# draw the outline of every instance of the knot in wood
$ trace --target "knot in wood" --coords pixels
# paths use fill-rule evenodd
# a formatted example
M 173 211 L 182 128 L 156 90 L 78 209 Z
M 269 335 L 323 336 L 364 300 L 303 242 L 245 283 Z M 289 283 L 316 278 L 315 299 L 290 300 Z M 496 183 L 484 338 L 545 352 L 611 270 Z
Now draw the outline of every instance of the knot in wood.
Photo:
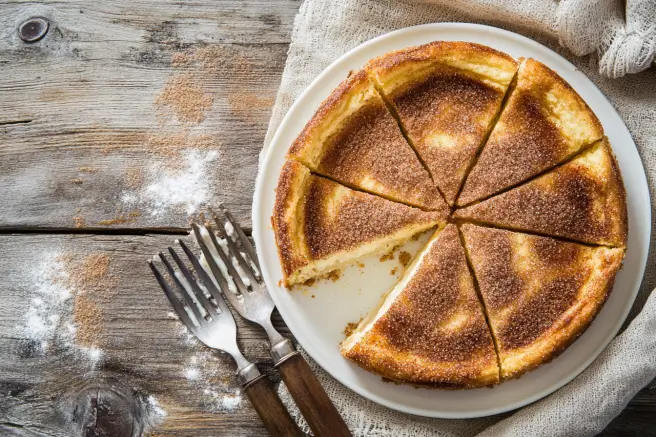
M 138 397 L 134 395 L 133 390 L 122 386 L 114 381 L 108 380 L 89 383 L 79 387 L 74 387 L 72 391 L 66 395 L 66 399 L 59 408 L 67 410 L 63 412 L 68 424 L 68 428 L 75 432 L 75 436 L 86 437 L 140 437 L 144 430 L 144 410 Z
M 42 18 L 35 17 L 28 20 L 21 24 L 18 30 L 19 36 L 24 42 L 31 43 L 36 42 L 40 40 L 47 34 L 49 27 L 49 22 Z

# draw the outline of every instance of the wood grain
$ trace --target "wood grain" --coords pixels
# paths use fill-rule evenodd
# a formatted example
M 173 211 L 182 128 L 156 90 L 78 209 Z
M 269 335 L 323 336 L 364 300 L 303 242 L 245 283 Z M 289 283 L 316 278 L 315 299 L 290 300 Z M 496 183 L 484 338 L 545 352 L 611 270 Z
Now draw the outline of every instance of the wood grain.
M 268 431 L 272 437 L 301 437 L 303 434 L 293 420 L 278 396 L 275 389 L 270 381 L 265 377 L 255 381 L 244 388 L 254 408 L 258 413 Z
M 182 5 L 178 2 L 120 1 L 104 2 L 86 1 L 37 5 L 0 2 L 0 146 L 0 202 L 5 206 L 0 214 L 0 227 L 115 228 L 180 228 L 186 226 L 188 211 L 184 202 L 156 206 L 146 187 L 158 182 L 162 175 L 185 171 L 185 154 L 194 149 L 194 138 L 203 138 L 208 145 L 203 153 L 215 149 L 219 156 L 206 166 L 198 185 L 206 190 L 206 203 L 226 202 L 245 226 L 249 227 L 253 188 L 259 152 L 284 63 L 292 19 L 298 4 L 292 1 L 200 2 Z M 164 106 L 155 103 L 171 82 L 186 75 L 212 103 L 199 122 L 182 121 Z M 52 25 L 44 40 L 29 45 L 17 38 L 17 26 L 32 15 L 46 17 Z M 215 57 L 209 70 L 198 63 L 174 62 L 182 56 L 192 56 L 200 49 L 213 49 Z M 164 138 L 179 144 L 179 149 L 162 153 L 149 146 Z M 142 174 L 138 178 L 130 177 L 136 170 Z
M 344 421 L 302 355 L 298 354 L 283 361 L 277 367 L 287 388 L 294 399 L 302 414 L 316 437 L 351 437 L 351 433 Z
M 137 411 L 129 422 L 152 431 L 154 435 L 199 437 L 222 435 L 240 436 L 267 435 L 263 425 L 245 397 L 234 411 L 225 411 L 219 404 L 223 396 L 232 397 L 239 389 L 232 360 L 223 354 L 213 353 L 188 337 L 181 323 L 171 318 L 169 304 L 151 274 L 145 260 L 172 243 L 173 236 L 152 235 L 140 236 L 81 235 L 14 235 L 0 238 L 0 253 L 11 254 L 0 265 L 0 278 L 12 278 L 12 285 L 3 291 L 3 302 L 0 309 L 0 435 L 46 435 L 56 437 L 82 436 L 89 421 L 87 413 L 76 417 L 71 406 L 80 406 L 77 411 L 88 411 L 89 399 L 106 399 L 114 411 Z M 73 320 L 71 312 L 83 295 L 99 309 L 98 316 L 91 320 L 82 319 L 74 323 L 78 331 L 96 332 L 95 342 L 104 354 L 96 366 L 91 365 L 77 339 L 67 340 L 63 326 L 47 337 L 48 349 L 40 348 L 40 341 L 25 333 L 22 328 L 27 322 L 34 298 L 43 297 L 44 281 L 39 275 L 50 272 L 55 259 L 63 255 L 64 259 L 75 257 L 62 268 L 69 277 L 79 275 L 80 267 L 90 257 L 107 256 L 108 270 L 99 283 L 89 285 L 77 280 L 69 287 L 75 295 L 59 309 L 52 308 L 48 315 L 59 315 L 62 323 Z M 275 381 L 281 380 L 270 361 L 267 342 L 262 330 L 238 318 L 238 341 L 247 357 L 257 363 L 258 367 Z M 152 413 L 148 400 L 153 395 L 167 415 L 162 417 Z M 207 376 L 195 380 L 186 375 L 191 366 Z M 273 321 L 284 334 L 288 332 L 277 313 Z M 192 365 L 191 358 L 196 357 L 200 364 Z M 54 281 L 47 275 L 46 286 Z M 101 420 L 99 426 L 111 426 Z

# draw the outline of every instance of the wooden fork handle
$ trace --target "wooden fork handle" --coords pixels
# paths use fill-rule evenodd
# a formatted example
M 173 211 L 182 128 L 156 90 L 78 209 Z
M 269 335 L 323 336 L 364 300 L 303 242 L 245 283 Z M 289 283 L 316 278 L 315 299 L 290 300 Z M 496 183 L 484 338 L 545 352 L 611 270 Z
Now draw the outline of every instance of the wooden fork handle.
M 298 407 L 316 437 L 351 437 L 351 433 L 330 399 L 305 360 L 300 354 L 296 354 L 280 362 L 277 366 L 284 382 Z
M 303 437 L 304 435 L 300 430 L 293 420 L 278 396 L 270 380 L 267 377 L 263 376 L 246 385 L 244 389 L 248 396 L 253 406 L 259 415 L 271 436 L 276 437 Z

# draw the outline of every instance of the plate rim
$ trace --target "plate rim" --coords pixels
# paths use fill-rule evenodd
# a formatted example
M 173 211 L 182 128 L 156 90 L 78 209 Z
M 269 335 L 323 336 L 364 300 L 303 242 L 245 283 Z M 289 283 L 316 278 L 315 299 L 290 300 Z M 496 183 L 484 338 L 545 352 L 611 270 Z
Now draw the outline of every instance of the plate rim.
M 640 163 L 641 176 L 638 181 L 650 206 L 651 200 L 647 178 L 643 163 L 631 134 L 619 113 L 596 85 L 570 62 L 553 50 L 536 41 L 522 35 L 501 28 L 475 23 L 444 22 L 422 24 L 398 29 L 378 36 L 362 43 L 337 58 L 317 76 L 312 81 L 299 95 L 289 109 L 275 131 L 268 148 L 261 157 L 255 184 L 252 211 L 252 235 L 256 244 L 257 258 L 262 258 L 262 243 L 267 226 L 261 223 L 263 186 L 266 171 L 272 159 L 274 146 L 291 121 L 293 115 L 316 86 L 329 75 L 340 69 L 340 64 L 359 52 L 386 39 L 390 39 L 406 33 L 428 29 L 438 31 L 434 40 L 439 40 L 439 30 L 463 29 L 500 35 L 515 40 L 541 52 L 545 51 L 558 58 L 566 67 L 578 73 L 588 84 L 590 90 L 607 103 L 613 111 L 612 115 L 618 119 L 625 134 L 632 142 L 625 147 L 633 147 Z M 593 353 L 572 370 L 568 375 L 558 382 L 522 400 L 503 406 L 480 411 L 457 413 L 432 410 L 420 410 L 394 402 L 362 389 L 357 384 L 346 381 L 329 369 L 325 368 L 301 339 L 303 335 L 298 336 L 288 322 L 289 329 L 308 354 L 324 370 L 348 389 L 380 405 L 405 413 L 425 417 L 456 419 L 484 417 L 517 409 L 532 403 L 549 395 L 566 385 L 588 368 L 613 340 L 625 322 L 639 292 L 646 266 L 651 234 L 651 207 L 646 209 L 645 223 L 646 241 L 639 249 L 639 277 L 635 287 L 627 298 L 619 321 Z M 271 296 L 283 319 L 285 310 L 275 292 L 270 292 Z M 267 282 L 268 270 L 264 265 L 262 271 L 265 282 Z M 269 223 L 270 212 L 263 211 L 267 219 L 263 223 Z

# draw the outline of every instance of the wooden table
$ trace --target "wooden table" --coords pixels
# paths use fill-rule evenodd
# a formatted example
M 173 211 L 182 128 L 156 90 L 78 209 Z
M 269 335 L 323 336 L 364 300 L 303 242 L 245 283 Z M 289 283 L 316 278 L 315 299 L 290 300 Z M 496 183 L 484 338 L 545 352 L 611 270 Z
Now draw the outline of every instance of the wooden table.
M 226 203 L 246 229 L 250 229 L 250 210 L 259 152 L 284 64 L 294 16 L 301 2 L 286 0 L 209 1 L 67 1 L 34 3 L 0 1 L 0 233 L 0 277 L 3 281 L 0 309 L 0 436 L 264 436 L 266 432 L 246 398 L 240 401 L 230 358 L 209 352 L 190 338 L 171 315 L 169 305 L 148 271 L 145 260 L 188 232 L 187 219 L 205 204 Z M 655 435 L 656 390 L 643 389 L 606 431 L 605 435 Z M 280 380 L 269 363 L 268 346 L 261 331 L 248 323 L 239 322 L 239 340 L 247 356 L 259 363 L 275 380 Z M 50 24 L 43 39 L 29 43 L 20 39 L 19 25 L 38 16 Z M 37 26 L 21 34 L 27 39 L 39 37 Z M 287 332 L 279 315 L 276 324 Z

